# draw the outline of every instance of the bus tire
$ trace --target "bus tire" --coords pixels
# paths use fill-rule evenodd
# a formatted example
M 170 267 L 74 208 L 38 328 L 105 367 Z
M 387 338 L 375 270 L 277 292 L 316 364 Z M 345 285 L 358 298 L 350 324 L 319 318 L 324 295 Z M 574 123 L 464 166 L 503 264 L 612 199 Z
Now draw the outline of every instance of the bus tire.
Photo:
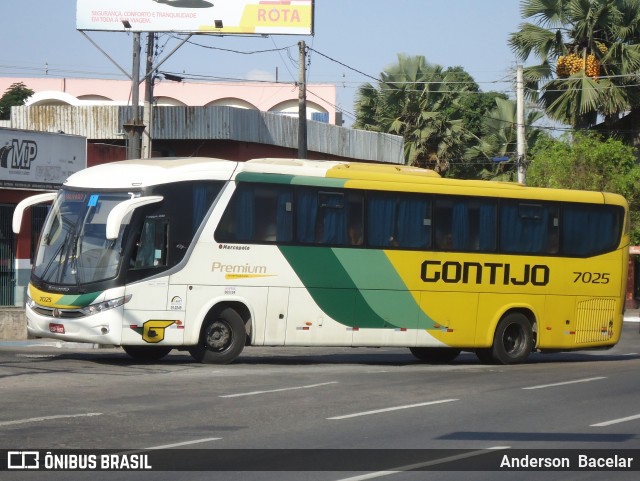
M 236 359 L 243 349 L 246 341 L 246 332 L 244 323 L 242 317 L 232 308 L 228 307 L 223 309 L 213 317 L 207 319 L 203 324 L 198 345 L 189 349 L 191 356 L 199 362 L 211 364 L 226 364 L 231 362 Z
M 133 346 L 122 346 L 123 349 L 129 356 L 138 361 L 152 362 L 157 361 L 165 357 L 173 348 L 169 346 L 139 345 Z
M 431 363 L 445 363 L 453 361 L 461 353 L 461 349 L 453 348 L 441 348 L 419 347 L 409 347 L 410 351 L 415 357 L 421 361 Z
M 498 325 L 494 336 L 494 340 L 492 350 L 492 356 L 496 362 L 504 365 L 511 364 L 517 364 L 525 362 L 532 350 L 533 346 L 533 331 L 532 326 L 528 318 L 523 314 L 519 312 L 512 312 L 505 316 Z

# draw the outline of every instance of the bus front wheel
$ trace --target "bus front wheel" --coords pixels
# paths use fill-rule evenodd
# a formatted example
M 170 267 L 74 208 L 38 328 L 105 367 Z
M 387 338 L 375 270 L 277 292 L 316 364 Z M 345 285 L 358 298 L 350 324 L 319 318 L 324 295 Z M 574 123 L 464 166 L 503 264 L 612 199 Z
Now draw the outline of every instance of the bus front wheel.
M 226 364 L 232 362 L 242 351 L 244 347 L 246 339 L 246 333 L 244 323 L 241 316 L 232 308 L 227 307 L 211 318 L 205 321 L 203 325 L 198 345 L 191 348 L 189 351 L 193 358 L 202 363 L 217 364 Z
M 525 362 L 532 350 L 534 341 L 532 325 L 529 320 L 524 314 L 517 312 L 513 312 L 504 317 L 498 325 L 494 337 L 493 347 L 489 350 L 481 350 L 476 352 L 477 356 L 483 361 L 487 362 L 490 352 L 490 357 L 496 362 L 500 364 L 517 364 Z

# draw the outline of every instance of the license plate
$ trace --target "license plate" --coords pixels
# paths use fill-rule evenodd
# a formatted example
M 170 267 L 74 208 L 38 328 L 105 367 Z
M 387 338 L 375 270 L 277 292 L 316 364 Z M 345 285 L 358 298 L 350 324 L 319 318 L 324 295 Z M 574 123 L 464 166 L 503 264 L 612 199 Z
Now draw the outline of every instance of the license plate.
M 64 334 L 65 330 L 64 325 L 61 324 L 51 323 L 50 322 L 49 327 L 50 332 L 60 334 Z

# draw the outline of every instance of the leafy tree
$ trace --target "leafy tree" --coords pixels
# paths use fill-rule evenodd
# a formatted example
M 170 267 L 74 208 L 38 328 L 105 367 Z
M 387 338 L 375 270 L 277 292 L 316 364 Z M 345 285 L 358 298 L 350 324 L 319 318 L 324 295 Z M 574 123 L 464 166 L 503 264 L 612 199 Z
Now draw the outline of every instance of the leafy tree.
M 34 91 L 30 89 L 22 82 L 18 82 L 11 85 L 0 99 L 0 120 L 10 120 L 11 106 L 18 106 L 23 105 L 28 98 L 34 94 Z
M 517 140 L 517 122 L 516 113 L 517 107 L 515 102 L 501 97 L 495 97 L 494 102 L 494 108 L 483 119 L 483 134 L 478 143 L 467 150 L 465 157 L 469 163 L 481 166 L 476 178 L 506 181 L 515 181 L 517 177 L 516 164 Z M 524 123 L 529 126 L 526 130 L 526 138 L 527 152 L 531 151 L 539 139 L 546 134 L 541 130 L 531 126 L 544 115 L 539 111 L 534 110 L 528 113 Z M 509 160 L 501 162 L 492 162 L 497 158 L 504 158 Z
M 405 144 L 405 162 L 409 165 L 416 165 L 435 169 L 440 172 L 446 172 L 452 160 L 462 158 L 465 143 L 470 136 L 464 126 L 462 113 L 459 107 L 461 93 L 478 87 L 468 82 L 471 77 L 459 68 L 445 70 L 441 66 L 428 63 L 423 56 L 411 57 L 399 54 L 398 63 L 387 68 L 381 75 L 381 80 L 377 86 L 366 84 L 360 87 L 356 100 L 356 120 L 353 127 L 382 132 L 391 133 L 403 136 Z M 464 77 L 467 81 L 459 81 Z
M 637 153 L 634 148 L 624 145 L 621 141 L 610 138 L 604 140 L 596 133 L 576 134 L 571 140 L 567 137 L 560 139 L 545 138 L 540 140 L 531 154 L 531 163 L 527 173 L 527 184 L 534 186 L 605 191 L 622 194 L 630 204 L 632 227 L 631 235 L 634 246 L 640 244 L 640 167 L 636 160 Z
M 471 152 L 475 152 L 486 140 L 486 136 L 493 134 L 493 128 L 489 121 L 495 117 L 496 102 L 499 100 L 506 101 L 508 97 L 502 93 L 490 91 L 491 92 L 470 91 L 461 94 L 457 107 L 460 111 L 465 129 L 469 135 L 464 145 L 465 153 L 457 162 L 453 163 L 447 173 L 448 177 L 474 179 L 482 178 L 487 165 L 488 160 L 497 155 L 484 156 L 480 155 L 467 155 Z
M 539 101 L 550 118 L 580 128 L 593 126 L 602 116 L 610 125 L 624 115 L 640 116 L 640 88 L 635 78 L 640 65 L 640 0 L 523 0 L 520 5 L 523 18 L 532 19 L 534 23 L 522 23 L 519 31 L 511 35 L 509 43 L 514 51 L 523 61 L 534 55 L 541 62 L 537 65 L 525 68 L 525 77 L 532 88 L 528 93 Z M 537 96 L 538 89 L 542 94 Z

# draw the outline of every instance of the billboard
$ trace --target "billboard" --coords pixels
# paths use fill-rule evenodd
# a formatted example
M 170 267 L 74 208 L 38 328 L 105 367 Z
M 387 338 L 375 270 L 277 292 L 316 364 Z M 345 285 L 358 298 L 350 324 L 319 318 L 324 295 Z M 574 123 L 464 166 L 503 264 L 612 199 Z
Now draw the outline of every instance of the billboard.
M 78 30 L 161 32 L 239 34 L 284 34 L 307 35 L 313 34 L 313 14 L 314 0 L 77 0 L 77 9 L 76 24 Z
M 47 190 L 59 188 L 69 175 L 87 167 L 86 150 L 86 138 L 78 136 L 18 130 L 0 128 L 0 188 L 9 188 Z

